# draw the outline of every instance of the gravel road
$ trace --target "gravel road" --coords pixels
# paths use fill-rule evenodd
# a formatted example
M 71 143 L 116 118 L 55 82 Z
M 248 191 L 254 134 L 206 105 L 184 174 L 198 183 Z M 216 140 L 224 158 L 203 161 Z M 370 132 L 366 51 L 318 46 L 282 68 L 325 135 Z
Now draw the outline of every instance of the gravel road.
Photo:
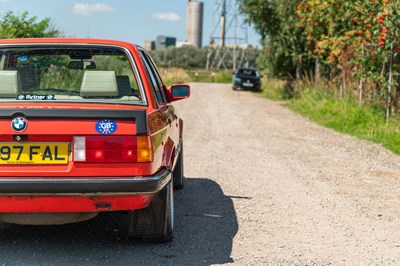
M 86 222 L 62 226 L 22 226 L 0 223 L 0 265 L 200 265 L 232 263 L 236 265 L 400 265 L 399 199 L 400 189 L 398 174 L 400 170 L 400 158 L 377 145 L 355 139 L 318 126 L 283 107 L 281 103 L 259 98 L 248 92 L 232 91 L 228 85 L 197 83 L 192 86 L 192 99 L 176 103 L 177 107 L 185 121 L 185 166 L 187 181 L 183 190 L 175 192 L 176 220 L 176 236 L 173 242 L 160 245 L 130 242 L 125 236 L 126 216 L 122 213 L 104 214 Z

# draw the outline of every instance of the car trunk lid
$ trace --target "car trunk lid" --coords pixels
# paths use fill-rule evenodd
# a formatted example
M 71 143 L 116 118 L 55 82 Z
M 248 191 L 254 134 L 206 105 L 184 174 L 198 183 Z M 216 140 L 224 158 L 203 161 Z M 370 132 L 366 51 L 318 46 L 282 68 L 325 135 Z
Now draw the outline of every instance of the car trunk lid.
M 65 106 L 47 106 L 39 105 L 35 108 L 24 106 L 15 106 L 9 105 L 0 109 L 0 126 L 2 130 L 0 137 L 0 175 L 35 176 L 39 171 L 42 176 L 52 176 L 67 175 L 82 176 L 123 175 L 132 163 L 142 163 L 139 155 L 149 155 L 147 161 L 151 160 L 150 142 L 147 133 L 147 115 L 145 109 L 134 109 L 130 106 L 125 108 L 121 107 L 103 105 L 94 107 L 80 106 L 73 108 Z M 114 171 L 116 164 L 123 164 L 121 169 Z M 83 166 L 89 164 L 89 168 Z

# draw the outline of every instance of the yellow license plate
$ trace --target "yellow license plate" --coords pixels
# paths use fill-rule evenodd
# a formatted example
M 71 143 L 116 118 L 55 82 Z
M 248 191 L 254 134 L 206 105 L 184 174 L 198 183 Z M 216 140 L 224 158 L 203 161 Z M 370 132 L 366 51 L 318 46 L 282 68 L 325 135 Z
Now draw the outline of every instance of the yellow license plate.
M 0 143 L 0 164 L 67 164 L 69 159 L 69 144 L 67 143 Z

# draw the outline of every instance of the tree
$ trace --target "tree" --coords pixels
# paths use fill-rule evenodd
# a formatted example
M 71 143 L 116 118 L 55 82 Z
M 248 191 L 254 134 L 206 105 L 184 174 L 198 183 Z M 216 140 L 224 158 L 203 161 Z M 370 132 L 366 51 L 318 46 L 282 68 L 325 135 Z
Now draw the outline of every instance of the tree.
M 0 38 L 6 39 L 9 38 L 31 38 L 54 37 L 59 36 L 60 32 L 55 27 L 51 25 L 51 21 L 50 18 L 46 18 L 40 21 L 39 22 L 37 16 L 29 17 L 29 12 L 25 12 L 20 15 L 21 16 L 15 15 L 12 11 L 8 11 L 0 20 Z
M 302 0 L 296 12 L 300 20 L 298 26 L 303 28 L 307 37 L 308 54 L 319 59 L 332 69 L 337 69 L 337 73 L 342 75 L 342 84 L 350 83 L 350 90 L 358 91 L 360 103 L 365 96 L 358 82 L 354 82 L 354 78 L 367 83 L 372 95 L 388 96 L 385 89 L 396 84 L 387 74 L 389 62 L 394 50 L 396 54 L 399 49 L 400 23 L 400 2 L 385 0 L 356 0 L 351 2 L 344 0 Z M 388 103 L 396 105 L 392 108 L 397 111 L 400 106 L 396 100 L 398 88 L 390 92 L 395 101 L 388 100 Z
M 387 97 L 386 107 L 395 110 L 400 110 L 400 74 L 400 1 L 390 0 L 295 0 L 291 1 L 271 0 L 240 0 L 240 11 L 247 16 L 247 21 L 251 23 L 264 39 L 265 45 L 264 49 L 272 69 L 271 73 L 280 75 L 286 72 L 292 74 L 295 66 L 298 74 L 299 66 L 303 67 L 303 73 L 314 72 L 318 77 L 319 68 L 323 70 L 324 77 L 334 83 L 340 80 L 341 88 L 347 88 L 347 96 L 357 95 L 361 103 L 366 99 L 382 104 L 384 99 L 375 96 Z M 312 61 L 317 67 L 313 70 Z
M 296 25 L 301 20 L 295 13 L 297 7 L 301 0 L 286 1 L 276 0 L 239 0 L 240 8 L 241 12 L 246 16 L 248 22 L 254 25 L 255 30 L 263 37 L 264 51 L 268 53 L 270 71 L 272 75 L 283 76 L 298 76 L 302 68 L 306 68 L 304 71 L 308 70 L 310 63 L 305 55 L 306 38 L 304 35 L 304 30 Z

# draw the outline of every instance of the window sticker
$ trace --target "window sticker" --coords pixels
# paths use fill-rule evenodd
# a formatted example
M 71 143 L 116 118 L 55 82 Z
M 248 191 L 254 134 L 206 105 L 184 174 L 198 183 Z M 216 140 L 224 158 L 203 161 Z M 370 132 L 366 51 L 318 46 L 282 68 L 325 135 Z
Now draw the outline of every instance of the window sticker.
M 28 56 L 24 55 L 22 56 L 20 56 L 19 59 L 21 61 L 27 61 L 28 60 Z
M 24 94 L 20 94 L 22 95 L 17 95 L 16 101 L 17 100 L 23 100 L 30 101 L 30 100 L 34 101 L 51 100 L 55 100 L 55 96 L 53 95 L 38 95 Z
M 114 133 L 117 129 L 117 124 L 115 121 L 108 119 L 104 119 L 99 121 L 96 123 L 96 130 L 98 133 L 106 135 Z

